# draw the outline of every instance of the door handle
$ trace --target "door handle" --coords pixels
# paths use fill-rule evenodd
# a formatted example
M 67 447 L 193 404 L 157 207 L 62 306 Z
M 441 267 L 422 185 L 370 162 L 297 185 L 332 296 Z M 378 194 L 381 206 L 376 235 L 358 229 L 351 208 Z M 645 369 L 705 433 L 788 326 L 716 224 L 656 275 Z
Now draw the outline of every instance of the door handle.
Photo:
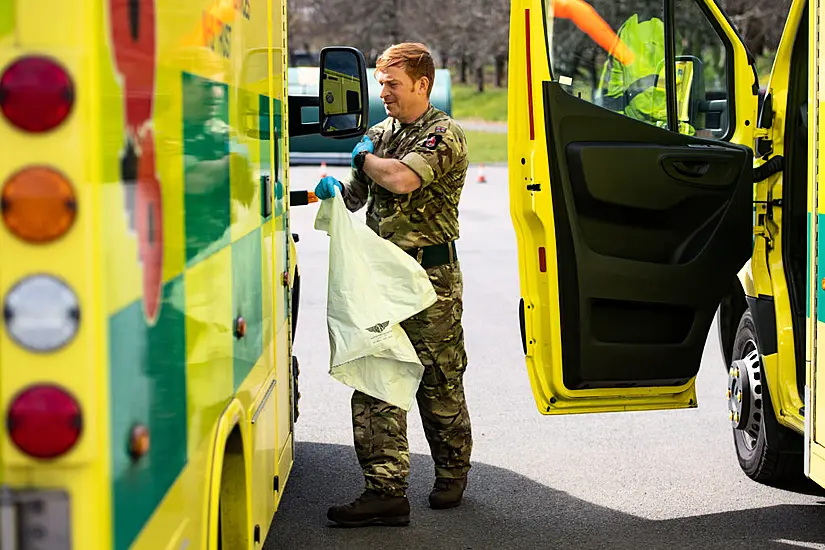
M 702 161 L 677 161 L 672 162 L 673 168 L 679 173 L 684 176 L 695 178 L 704 176 L 710 168 L 710 163 Z

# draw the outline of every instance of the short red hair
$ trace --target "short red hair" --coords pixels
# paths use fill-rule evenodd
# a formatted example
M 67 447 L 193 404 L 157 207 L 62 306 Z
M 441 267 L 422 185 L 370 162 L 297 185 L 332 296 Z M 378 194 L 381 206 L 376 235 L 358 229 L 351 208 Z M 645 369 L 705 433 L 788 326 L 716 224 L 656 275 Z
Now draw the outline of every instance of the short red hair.
M 376 72 L 395 66 L 402 66 L 405 72 L 414 82 L 423 77 L 427 77 L 429 81 L 427 95 L 429 97 L 433 88 L 435 69 L 433 59 L 427 47 L 421 43 L 408 42 L 389 46 L 378 58 L 376 64 Z

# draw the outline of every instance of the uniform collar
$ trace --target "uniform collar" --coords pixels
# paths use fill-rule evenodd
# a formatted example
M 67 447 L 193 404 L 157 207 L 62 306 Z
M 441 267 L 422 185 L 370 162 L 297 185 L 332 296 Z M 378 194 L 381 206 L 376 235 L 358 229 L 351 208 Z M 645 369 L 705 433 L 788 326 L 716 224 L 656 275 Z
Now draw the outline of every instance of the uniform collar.
M 429 104 L 428 109 L 424 113 L 411 123 L 404 124 L 400 122 L 396 119 L 393 120 L 393 133 L 401 130 L 415 127 L 419 125 L 432 113 L 435 108 L 432 104 Z

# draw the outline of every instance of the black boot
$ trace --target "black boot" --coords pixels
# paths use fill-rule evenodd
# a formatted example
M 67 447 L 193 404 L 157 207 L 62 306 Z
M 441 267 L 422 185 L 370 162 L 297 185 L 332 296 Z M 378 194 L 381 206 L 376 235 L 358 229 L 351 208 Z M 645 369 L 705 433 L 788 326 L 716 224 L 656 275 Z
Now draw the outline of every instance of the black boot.
M 446 509 L 455 507 L 460 505 L 465 490 L 467 485 L 467 477 L 461 478 L 437 478 L 435 482 L 434 487 L 429 496 L 430 507 L 434 509 Z
M 348 504 L 329 507 L 327 514 L 327 518 L 338 525 L 346 527 L 360 527 L 372 525 L 399 526 L 405 526 L 409 524 L 410 505 L 406 496 L 394 496 L 384 495 L 367 489 L 359 498 Z

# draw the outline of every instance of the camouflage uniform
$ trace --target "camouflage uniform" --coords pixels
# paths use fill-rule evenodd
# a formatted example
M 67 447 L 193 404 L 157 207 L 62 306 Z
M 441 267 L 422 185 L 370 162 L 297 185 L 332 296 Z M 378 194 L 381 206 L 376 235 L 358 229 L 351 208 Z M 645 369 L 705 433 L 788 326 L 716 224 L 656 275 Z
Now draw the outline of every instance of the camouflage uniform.
M 399 160 L 419 175 L 422 186 L 409 194 L 397 195 L 379 186 L 364 174 L 354 170 L 344 186 L 343 198 L 352 212 L 367 204 L 366 224 L 380 236 L 407 250 L 455 241 L 459 236 L 458 205 L 468 166 L 466 142 L 463 130 L 445 113 L 431 106 L 417 121 L 404 125 L 390 117 L 370 129 L 368 133 L 375 147 L 374 155 Z M 435 304 L 402 323 L 425 369 L 417 394 L 417 402 L 435 466 L 436 476 L 440 478 L 464 478 L 469 469 L 472 444 L 470 420 L 463 389 L 463 376 L 467 364 L 461 320 L 463 282 L 458 261 L 426 269 L 438 298 Z M 407 432 L 406 413 L 401 409 L 357 391 L 352 396 L 353 429 L 356 453 L 365 476 L 366 489 L 394 496 L 405 496 L 410 463 Z

